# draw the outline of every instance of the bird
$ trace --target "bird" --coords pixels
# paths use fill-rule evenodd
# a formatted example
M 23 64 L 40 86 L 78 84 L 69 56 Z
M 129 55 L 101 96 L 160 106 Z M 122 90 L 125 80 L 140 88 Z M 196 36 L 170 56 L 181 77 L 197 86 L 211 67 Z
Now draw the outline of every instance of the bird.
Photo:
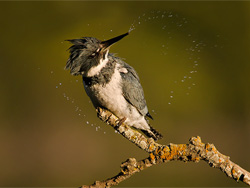
M 110 39 L 102 41 L 94 37 L 83 37 L 79 39 L 73 39 L 67 40 L 73 45 L 68 49 L 70 54 L 65 67 L 65 70 L 70 70 L 70 73 L 75 76 L 80 75 L 82 76 L 83 84 L 86 92 L 93 104 L 94 108 L 103 108 L 108 110 L 118 117 L 120 122 L 137 129 L 143 132 L 148 137 L 157 140 L 162 138 L 162 134 L 160 133 L 149 124 L 149 120 L 147 118 L 153 119 L 149 112 L 144 95 L 144 92 L 138 75 L 134 68 L 125 62 L 122 58 L 118 57 L 114 54 L 109 52 L 111 46 L 129 34 L 129 32 Z

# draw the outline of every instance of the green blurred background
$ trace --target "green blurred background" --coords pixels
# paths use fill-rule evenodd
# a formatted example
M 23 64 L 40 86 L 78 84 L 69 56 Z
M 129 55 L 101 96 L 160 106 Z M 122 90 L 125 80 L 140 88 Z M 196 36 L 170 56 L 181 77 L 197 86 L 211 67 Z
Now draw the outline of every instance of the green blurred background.
M 121 163 L 131 156 L 141 160 L 149 155 L 133 145 L 96 117 L 96 113 L 84 91 L 80 77 L 72 77 L 64 68 L 69 54 L 67 50 L 71 44 L 63 40 L 88 36 L 92 36 L 103 40 L 125 33 L 133 24 L 135 28 L 128 37 L 113 46 L 111 50 L 136 69 L 141 79 L 149 109 L 155 120 L 150 122 L 165 136 L 159 143 L 187 143 L 190 137 L 199 135 L 204 142 L 214 143 L 218 150 L 246 169 L 250 171 L 250 99 L 249 69 L 250 51 L 250 2 L 224 2 L 179 2 L 164 1 L 158 2 L 143 1 L 111 2 L 66 2 L 56 1 L 52 2 L 0 2 L 1 46 L 0 54 L 1 70 L 0 82 L 1 86 L 0 99 L 0 186 L 64 186 L 77 187 L 83 184 L 90 184 L 97 180 L 102 180 L 117 174 Z M 205 162 L 194 163 L 171 162 L 150 168 L 132 177 L 119 185 L 128 187 L 163 186 L 245 186 L 228 178 L 218 170 L 210 168 Z

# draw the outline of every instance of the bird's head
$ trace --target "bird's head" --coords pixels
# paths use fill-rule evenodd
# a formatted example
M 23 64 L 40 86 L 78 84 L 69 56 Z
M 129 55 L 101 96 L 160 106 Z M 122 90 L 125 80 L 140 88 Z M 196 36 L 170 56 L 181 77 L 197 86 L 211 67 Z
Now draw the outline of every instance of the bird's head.
M 65 67 L 66 70 L 70 69 L 70 73 L 73 75 L 77 75 L 86 73 L 89 70 L 93 67 L 98 65 L 106 59 L 108 58 L 108 54 L 110 46 L 124 37 L 130 33 L 126 33 L 124 34 L 105 41 L 102 41 L 98 39 L 91 37 L 84 37 L 80 39 L 76 39 L 68 40 L 69 41 L 73 44 L 69 49 L 70 53 L 67 63 Z

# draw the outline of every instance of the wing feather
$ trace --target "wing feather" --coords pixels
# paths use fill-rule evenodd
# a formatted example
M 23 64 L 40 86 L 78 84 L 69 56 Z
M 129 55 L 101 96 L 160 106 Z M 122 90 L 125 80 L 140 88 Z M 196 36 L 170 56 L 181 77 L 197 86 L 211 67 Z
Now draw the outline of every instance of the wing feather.
M 142 88 L 138 75 L 134 69 L 130 66 L 124 62 L 123 61 L 122 67 L 123 71 L 120 72 L 121 75 L 123 79 L 122 84 L 123 95 L 125 99 L 139 111 L 139 113 L 143 115 L 144 116 L 146 116 L 148 112 L 148 110 L 144 96 L 143 88 Z M 126 70 L 128 71 L 124 71 L 124 67 Z

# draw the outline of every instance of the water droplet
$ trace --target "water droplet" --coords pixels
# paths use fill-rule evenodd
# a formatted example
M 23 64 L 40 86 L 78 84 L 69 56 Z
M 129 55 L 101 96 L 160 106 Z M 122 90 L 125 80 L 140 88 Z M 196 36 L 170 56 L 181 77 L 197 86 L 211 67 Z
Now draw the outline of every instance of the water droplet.
M 129 30 L 129 32 L 133 31 L 135 29 L 134 25 L 132 25 Z
M 172 103 L 168 102 L 169 105 Z
M 55 87 L 58 88 L 58 86 Z
M 170 98 L 173 98 L 173 96 L 170 96 Z
M 181 80 L 181 82 L 184 82 L 186 80 Z
M 172 17 L 174 16 L 170 14 L 169 16 L 168 14 L 168 17 Z
M 59 83 L 59 85 L 62 85 L 62 83 Z
M 174 91 L 169 92 L 172 93 L 174 93 Z
M 86 124 L 89 124 L 88 120 L 87 122 L 86 120 Z

